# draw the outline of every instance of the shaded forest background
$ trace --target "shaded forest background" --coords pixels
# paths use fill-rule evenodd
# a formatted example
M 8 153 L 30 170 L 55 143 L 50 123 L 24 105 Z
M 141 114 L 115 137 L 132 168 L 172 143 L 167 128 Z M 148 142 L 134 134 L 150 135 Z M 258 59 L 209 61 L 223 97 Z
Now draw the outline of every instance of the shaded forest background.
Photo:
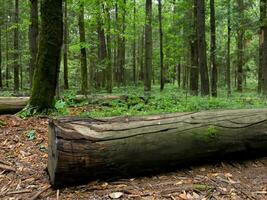
M 134 86 L 133 88 L 144 85 L 145 94 L 155 86 L 162 90 L 166 84 L 173 85 L 188 94 L 195 95 L 229 95 L 234 91 L 254 91 L 267 93 L 267 84 L 264 78 L 266 61 L 265 36 L 266 1 L 235 0 L 210 1 L 198 0 L 166 0 L 162 1 L 116 0 L 105 1 L 99 0 L 83 0 L 77 1 L 65 0 L 63 6 L 64 36 L 58 90 L 60 94 L 69 89 L 79 94 L 98 93 L 105 91 L 109 93 L 115 88 Z M 40 3 L 36 0 L 25 1 L 13 0 L 7 1 L 1 0 L 0 15 L 0 87 L 3 94 L 30 95 L 31 86 L 38 46 L 38 36 L 40 24 Z

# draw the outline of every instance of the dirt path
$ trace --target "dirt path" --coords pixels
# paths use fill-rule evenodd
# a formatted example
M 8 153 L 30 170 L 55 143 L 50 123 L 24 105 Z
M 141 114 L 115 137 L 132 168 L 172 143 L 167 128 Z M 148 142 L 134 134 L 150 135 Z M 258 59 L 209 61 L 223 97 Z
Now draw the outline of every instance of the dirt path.
M 170 173 L 162 174 L 157 176 L 136 178 L 111 182 L 92 182 L 86 185 L 58 190 L 52 190 L 49 186 L 49 180 L 46 172 L 47 152 L 47 119 L 40 119 L 32 118 L 24 120 L 19 119 L 13 116 L 0 116 L 0 199 L 58 199 L 62 200 L 69 199 L 117 199 L 144 199 L 146 200 L 159 199 L 236 199 L 245 200 L 243 199 L 267 200 L 267 158 L 233 163 L 221 163 L 214 165 L 208 165 L 190 168 Z

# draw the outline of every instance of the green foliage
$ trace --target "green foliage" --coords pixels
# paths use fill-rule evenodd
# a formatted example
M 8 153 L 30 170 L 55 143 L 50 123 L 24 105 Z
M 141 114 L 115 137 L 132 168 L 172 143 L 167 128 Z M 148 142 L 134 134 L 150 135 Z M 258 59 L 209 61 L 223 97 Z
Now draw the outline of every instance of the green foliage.
M 32 131 L 29 131 L 26 135 L 28 139 L 28 140 L 32 141 L 32 140 L 36 139 L 36 131 L 34 130 L 30 130 Z
M 5 122 L 1 120 L 0 121 L 0 127 L 2 127 L 6 125 L 6 122 Z
M 67 115 L 69 113 L 67 108 L 67 104 L 66 102 L 62 100 L 58 100 L 57 102 L 56 100 L 55 107 L 55 108 L 58 114 L 61 115 Z

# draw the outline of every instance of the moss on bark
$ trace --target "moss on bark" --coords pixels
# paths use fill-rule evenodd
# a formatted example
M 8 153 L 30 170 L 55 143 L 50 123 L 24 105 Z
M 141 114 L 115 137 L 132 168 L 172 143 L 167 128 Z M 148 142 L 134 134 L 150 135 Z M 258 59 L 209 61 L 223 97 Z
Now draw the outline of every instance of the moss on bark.
M 54 99 L 57 82 L 58 78 L 60 62 L 60 55 L 63 37 L 63 28 L 62 5 L 62 0 L 43 0 L 41 3 L 41 31 L 39 40 L 37 60 L 36 63 L 33 81 L 33 85 L 32 92 L 29 104 L 29 108 L 33 108 L 39 112 L 49 109 L 53 108 L 54 104 Z

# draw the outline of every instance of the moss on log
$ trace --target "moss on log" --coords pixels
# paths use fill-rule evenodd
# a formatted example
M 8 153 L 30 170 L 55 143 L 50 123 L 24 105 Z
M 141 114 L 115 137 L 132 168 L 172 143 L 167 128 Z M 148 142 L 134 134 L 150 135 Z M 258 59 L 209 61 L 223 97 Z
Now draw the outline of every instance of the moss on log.
M 55 119 L 50 120 L 49 127 L 49 149 L 48 168 L 51 184 L 56 187 L 64 185 L 74 184 L 78 184 L 82 182 L 102 178 L 109 178 L 126 177 L 146 174 L 159 171 L 163 169 L 177 167 L 196 162 L 207 160 L 219 160 L 243 155 L 247 156 L 267 153 L 267 109 L 252 109 L 250 110 L 240 110 L 210 111 L 191 113 L 180 113 L 146 117 L 120 118 L 115 118 L 102 120 L 92 119 L 77 119 L 73 118 Z

